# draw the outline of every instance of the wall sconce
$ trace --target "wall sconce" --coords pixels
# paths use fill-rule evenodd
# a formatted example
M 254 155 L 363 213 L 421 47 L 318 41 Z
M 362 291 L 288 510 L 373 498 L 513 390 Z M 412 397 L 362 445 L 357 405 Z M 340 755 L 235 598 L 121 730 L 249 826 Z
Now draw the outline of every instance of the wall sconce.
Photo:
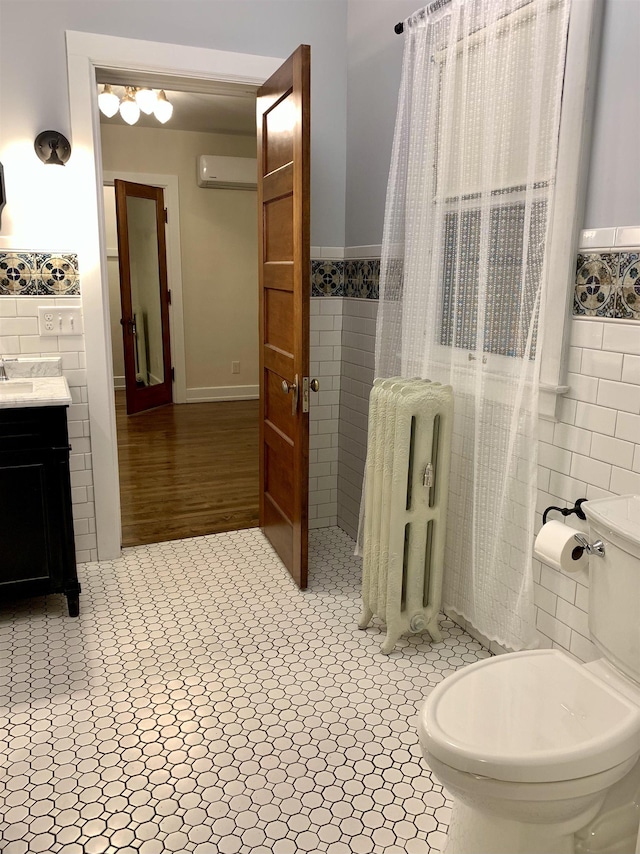
M 1 227 L 1 223 L 2 211 L 5 206 L 6 202 L 5 186 L 4 181 L 4 172 L 2 163 L 0 163 L 0 229 Z
M 47 130 L 40 133 L 36 138 L 34 142 L 34 148 L 39 158 L 43 163 L 51 165 L 64 165 L 69 159 L 71 152 L 71 145 L 65 136 L 58 132 L 51 130 Z

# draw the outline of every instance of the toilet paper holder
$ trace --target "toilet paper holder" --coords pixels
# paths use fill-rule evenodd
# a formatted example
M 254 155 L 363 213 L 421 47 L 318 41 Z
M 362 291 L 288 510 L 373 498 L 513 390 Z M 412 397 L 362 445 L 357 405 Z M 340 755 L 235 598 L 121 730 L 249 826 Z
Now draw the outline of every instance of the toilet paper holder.
M 574 535 L 574 538 L 581 548 L 590 556 L 605 557 L 605 544 L 600 540 L 595 541 L 592 545 L 583 534 L 579 533 Z
M 585 521 L 587 517 L 582 509 L 582 504 L 586 502 L 587 498 L 580 498 L 575 503 L 573 507 L 569 508 L 562 508 L 554 506 L 550 506 L 545 509 L 543 515 L 543 524 L 546 524 L 548 515 L 550 511 L 558 511 L 565 517 L 575 514 L 580 520 Z

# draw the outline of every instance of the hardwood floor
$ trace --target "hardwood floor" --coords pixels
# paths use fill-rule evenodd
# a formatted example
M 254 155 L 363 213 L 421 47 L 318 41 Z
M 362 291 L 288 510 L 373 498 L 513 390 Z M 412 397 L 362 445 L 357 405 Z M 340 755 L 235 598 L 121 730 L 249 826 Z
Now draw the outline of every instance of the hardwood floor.
M 126 416 L 124 392 L 119 390 L 116 394 L 116 412 L 121 498 L 122 538 L 124 546 L 153 543 L 257 526 L 258 521 L 258 401 L 237 401 L 210 403 L 171 405 L 130 416 Z

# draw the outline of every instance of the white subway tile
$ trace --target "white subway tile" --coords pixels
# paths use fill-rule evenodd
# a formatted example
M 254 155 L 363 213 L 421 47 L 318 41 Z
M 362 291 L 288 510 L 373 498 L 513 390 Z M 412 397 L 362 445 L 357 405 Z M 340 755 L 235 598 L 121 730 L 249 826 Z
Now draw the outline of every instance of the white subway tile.
M 16 299 L 11 298 L 3 296 L 0 300 L 0 317 L 15 317 L 17 313 L 16 303 Z
M 576 591 L 575 606 L 584 612 L 588 612 L 589 598 L 589 592 L 588 588 L 577 584 Z
M 594 459 L 613 464 L 623 468 L 631 468 L 633 459 L 634 449 L 634 444 L 608 436 L 594 433 L 592 438 L 591 455 Z
M 568 649 L 571 637 L 571 631 L 570 627 L 564 624 L 544 611 L 538 609 L 536 619 L 536 626 L 542 633 L 552 640 L 558 643 L 563 648 Z
M 569 389 L 566 395 L 569 399 L 574 399 L 587 402 L 596 402 L 598 390 L 598 378 L 587 376 L 581 374 L 567 373 L 567 380 Z
M 38 316 L 38 306 L 44 302 L 45 300 L 32 297 L 19 297 L 15 299 L 16 305 L 16 312 L 18 316 L 37 318 Z
M 635 449 L 633 463 L 632 467 L 635 472 L 640 472 L 640 444 L 635 445 Z
M 33 335 L 38 333 L 38 322 L 36 318 L 30 317 L 0 317 L 0 336 L 10 336 Z
M 640 413 L 640 386 L 635 386 L 627 383 L 608 381 L 610 380 L 600 380 L 597 397 L 597 404 L 636 414 Z
M 565 625 L 569 626 L 587 639 L 589 635 L 588 624 L 588 618 L 586 613 L 578 608 L 562 599 L 558 599 L 556 613 L 556 618 Z
M 616 228 L 615 247 L 636 247 L 640 245 L 640 226 L 624 226 Z
M 585 349 L 582 352 L 581 373 L 588 376 L 598 377 L 606 379 L 616 380 L 620 380 L 622 376 L 622 370 L 623 354 L 601 350 Z
M 578 402 L 576 407 L 575 426 L 588 430 L 595 431 L 602 434 L 613 435 L 615 430 L 617 410 L 582 402 Z
M 553 443 L 554 439 L 554 433 L 555 423 L 544 419 L 540 419 L 538 425 L 538 430 L 539 440 L 548 442 L 549 443 Z
M 609 248 L 615 246 L 616 232 L 616 227 L 610 227 L 606 228 L 602 228 L 585 230 L 581 231 L 579 241 L 579 248 L 582 250 L 587 250 L 591 251 L 596 248 Z
M 536 606 L 552 616 L 555 616 L 556 608 L 557 596 L 552 592 L 546 588 L 539 585 L 534 585 L 534 602 Z
M 640 416 L 624 412 L 619 412 L 617 416 L 616 428 L 615 433 L 616 437 L 630 441 L 637 442 L 640 435 Z
M 640 385 L 640 356 L 636 356 L 625 354 L 624 358 L 622 374 L 622 381 L 628 383 Z M 640 327 L 638 333 L 640 336 Z
M 541 584 L 553 592 L 558 596 L 573 604 L 576 596 L 576 581 L 571 577 L 543 563 L 541 565 Z
M 17 336 L 8 336 L 0 335 L 0 354 L 6 355 L 20 354 L 20 338 Z
M 586 663 L 598 659 L 601 655 L 592 642 L 577 632 L 572 632 L 570 647 L 570 652 L 574 655 L 581 661 Z
M 606 325 L 602 322 L 591 318 L 579 319 L 574 318 L 571 325 L 570 342 L 572 346 L 581 347 L 586 347 L 600 349 L 602 346 L 604 327 Z
M 611 491 L 619 495 L 630 494 L 636 494 L 640 493 L 640 473 L 631 472 L 617 467 L 613 467 L 612 472 L 610 486 Z
M 571 451 L 587 455 L 590 451 L 591 441 L 591 432 L 587 430 L 559 422 L 554 425 L 554 430 L 553 443 L 559 447 Z
M 575 424 L 578 401 L 562 396 L 559 401 L 558 410 L 558 420 L 568 424 Z
M 587 456 L 583 456 L 579 454 L 573 454 L 570 473 L 572 477 L 589 484 L 593 484 L 605 489 L 609 488 L 611 477 L 611 465 L 597 460 Z
M 631 322 L 627 323 L 619 321 L 605 324 L 602 345 L 602 349 L 620 352 L 628 354 L 640 355 L 640 324 Z
M 321 299 L 320 304 L 320 315 L 338 315 L 342 314 L 342 298 L 337 298 L 326 297 Z
M 568 371 L 575 373 L 581 373 L 582 352 L 582 348 L 574 347 L 570 347 L 567 366 Z
M 569 474 L 571 466 L 571 452 L 555 445 L 544 442 L 539 442 L 539 464 L 551 470 L 565 474 Z
M 555 472 L 551 472 L 550 479 L 550 492 L 566 502 L 575 501 L 578 497 L 583 497 L 586 489 L 586 482 L 561 474 Z
M 586 495 L 585 497 L 589 500 L 595 500 L 601 498 L 610 497 L 614 496 L 612 492 L 590 484 L 587 486 Z

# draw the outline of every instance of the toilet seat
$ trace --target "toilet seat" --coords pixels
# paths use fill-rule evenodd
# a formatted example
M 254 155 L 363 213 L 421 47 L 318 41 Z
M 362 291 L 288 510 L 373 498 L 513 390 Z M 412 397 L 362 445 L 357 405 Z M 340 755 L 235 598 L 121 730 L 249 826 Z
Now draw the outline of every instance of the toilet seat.
M 424 749 L 441 762 L 459 771 L 508 782 L 550 782 L 577 779 L 612 769 L 640 753 L 640 708 L 563 653 L 556 650 L 537 650 L 498 656 L 475 663 L 451 675 L 431 692 L 420 713 L 419 734 Z

